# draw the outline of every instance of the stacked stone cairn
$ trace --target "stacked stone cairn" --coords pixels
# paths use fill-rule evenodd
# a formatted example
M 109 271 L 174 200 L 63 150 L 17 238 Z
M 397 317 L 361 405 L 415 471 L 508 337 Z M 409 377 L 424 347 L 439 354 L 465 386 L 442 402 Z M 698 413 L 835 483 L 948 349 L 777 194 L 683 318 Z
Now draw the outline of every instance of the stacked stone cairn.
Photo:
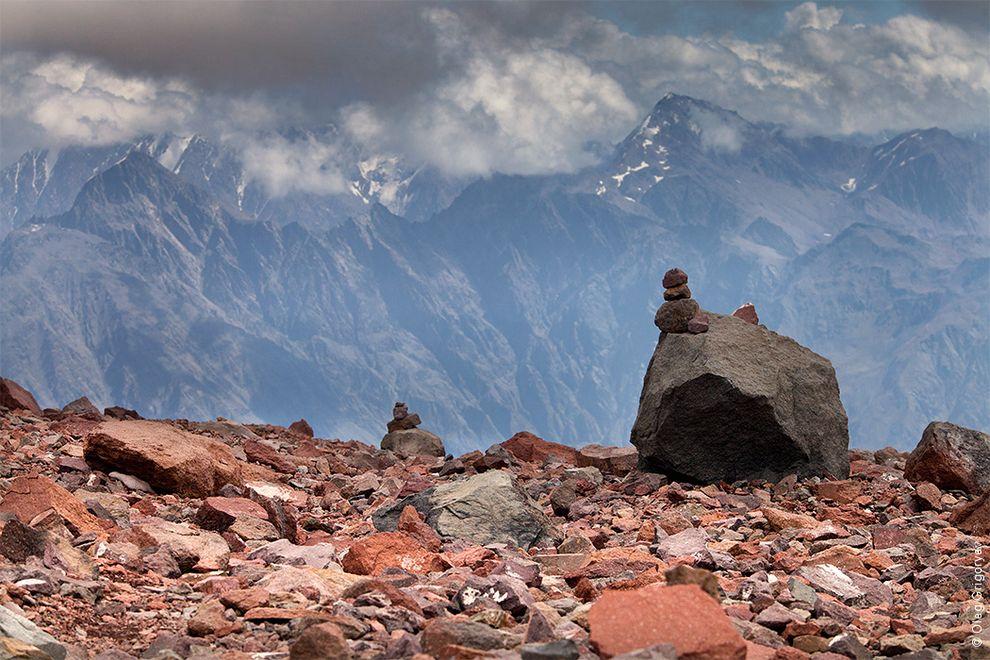
M 664 289 L 663 297 L 665 301 L 657 311 L 655 319 L 655 323 L 662 333 L 684 333 L 699 334 L 707 332 L 709 327 L 709 317 L 701 309 L 698 303 L 691 298 L 691 292 L 688 286 L 688 275 L 682 270 L 678 268 L 672 268 L 664 274 L 662 282 Z
M 410 414 L 407 403 L 402 402 L 396 402 L 393 408 L 393 419 L 387 423 L 387 429 L 389 433 L 394 431 L 416 429 L 421 422 L 420 416 L 415 413 Z

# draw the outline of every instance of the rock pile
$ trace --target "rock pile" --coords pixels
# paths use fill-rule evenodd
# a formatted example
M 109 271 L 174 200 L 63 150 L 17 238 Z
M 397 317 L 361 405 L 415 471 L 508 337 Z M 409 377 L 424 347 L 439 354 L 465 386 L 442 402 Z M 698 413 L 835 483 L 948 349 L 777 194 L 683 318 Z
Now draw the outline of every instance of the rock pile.
M 446 454 L 442 440 L 434 434 L 418 427 L 421 422 L 419 415 L 415 413 L 410 414 L 406 403 L 396 402 L 393 411 L 393 419 L 387 423 L 388 433 L 382 438 L 381 449 L 392 451 L 404 457 L 415 456 L 436 456 L 441 457 Z
M 630 439 L 639 452 L 639 467 L 696 482 L 738 481 L 762 478 L 777 480 L 790 474 L 844 478 L 848 473 L 848 430 L 834 369 L 828 360 L 793 341 L 759 326 L 755 311 L 749 303 L 732 316 L 700 312 L 688 295 L 686 273 L 674 268 L 663 277 L 671 299 L 658 310 L 656 321 L 662 332 L 644 380 L 637 418 Z M 705 334 L 686 334 L 692 323 Z
M 706 332 L 708 327 L 708 318 L 696 301 L 692 299 L 687 274 L 679 268 L 672 268 L 663 275 L 662 284 L 665 290 L 663 296 L 665 301 L 657 311 L 654 324 L 664 333 L 687 333 L 698 334 Z
M 405 658 L 588 659 L 762 658 L 831 660 L 894 657 L 925 659 L 973 658 L 990 634 L 977 627 L 984 604 L 972 599 L 990 555 L 986 495 L 905 479 L 906 455 L 891 450 L 851 452 L 848 477 L 690 485 L 636 469 L 628 450 L 596 446 L 573 449 L 526 433 L 462 457 L 405 456 L 358 442 L 321 440 L 281 427 L 216 421 L 93 421 L 88 413 L 0 408 L 0 658 L 97 658 L 107 660 L 198 658 L 382 659 Z M 723 321 L 755 332 L 763 329 L 726 317 L 716 319 L 708 336 L 670 335 L 666 339 L 719 342 Z M 959 461 L 978 466 L 975 444 L 955 444 Z M 913 471 L 939 459 L 920 447 L 911 461 Z M 212 471 L 205 457 L 219 456 L 225 464 Z

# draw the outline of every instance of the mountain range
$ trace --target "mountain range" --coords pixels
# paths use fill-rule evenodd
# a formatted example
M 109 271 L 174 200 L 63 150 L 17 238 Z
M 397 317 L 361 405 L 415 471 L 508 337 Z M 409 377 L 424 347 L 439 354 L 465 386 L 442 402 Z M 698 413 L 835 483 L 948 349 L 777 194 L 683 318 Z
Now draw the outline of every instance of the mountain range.
M 377 440 L 396 400 L 406 401 L 454 452 L 491 445 L 522 429 L 571 444 L 627 442 L 647 362 L 658 338 L 652 317 L 660 301 L 659 275 L 673 265 L 688 271 L 693 295 L 705 309 L 726 313 L 751 300 L 764 323 L 830 358 L 836 368 L 854 446 L 912 448 L 929 421 L 942 418 L 974 428 L 990 428 L 990 342 L 987 330 L 990 313 L 990 157 L 986 143 L 933 128 L 907 131 L 881 143 L 794 136 L 783 127 L 758 123 L 703 101 L 668 93 L 603 162 L 573 174 L 462 179 L 347 144 L 333 128 L 286 131 L 279 140 L 333 145 L 343 157 L 342 186 L 283 193 L 264 183 L 242 152 L 200 136 L 153 136 L 125 144 L 30 151 L 0 173 L 0 285 L 5 300 L 0 340 L 0 371 L 32 390 L 43 405 L 60 405 L 81 395 L 162 417 L 222 416 L 285 423 L 305 416 L 321 436 Z

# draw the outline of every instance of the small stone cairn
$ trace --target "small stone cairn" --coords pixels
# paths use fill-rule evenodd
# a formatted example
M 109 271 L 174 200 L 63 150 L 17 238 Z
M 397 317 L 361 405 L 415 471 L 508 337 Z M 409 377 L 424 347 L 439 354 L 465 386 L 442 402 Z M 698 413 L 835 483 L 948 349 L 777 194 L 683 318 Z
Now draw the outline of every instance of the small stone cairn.
M 688 286 L 688 275 L 682 270 L 678 268 L 672 268 L 665 273 L 662 280 L 664 302 L 656 313 L 655 323 L 662 333 L 684 333 L 699 334 L 707 332 L 709 327 L 709 317 L 701 309 L 698 303 L 691 298 L 691 292 Z
M 396 402 L 393 408 L 393 419 L 387 423 L 387 429 L 389 433 L 394 431 L 416 429 L 421 422 L 420 416 L 415 413 L 410 414 L 407 404 L 403 402 Z

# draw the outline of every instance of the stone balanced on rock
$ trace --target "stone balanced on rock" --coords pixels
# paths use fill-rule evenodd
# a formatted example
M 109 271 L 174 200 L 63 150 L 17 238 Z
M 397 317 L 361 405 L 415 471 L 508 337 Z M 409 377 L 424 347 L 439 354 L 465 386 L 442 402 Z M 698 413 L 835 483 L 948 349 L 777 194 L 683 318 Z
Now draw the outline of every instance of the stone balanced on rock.
M 417 413 L 409 413 L 407 404 L 403 402 L 397 402 L 393 408 L 393 419 L 387 423 L 388 432 L 382 439 L 381 446 L 382 450 L 390 450 L 403 457 L 414 456 L 431 456 L 442 457 L 446 454 L 442 440 L 434 434 L 424 429 L 417 428 L 422 421 Z
M 702 312 L 698 303 L 692 299 L 687 274 L 679 268 L 672 268 L 664 274 L 662 283 L 665 290 L 663 296 L 665 301 L 658 310 L 655 319 L 655 323 L 662 333 L 687 333 L 698 334 L 706 332 L 708 328 L 708 316 Z

